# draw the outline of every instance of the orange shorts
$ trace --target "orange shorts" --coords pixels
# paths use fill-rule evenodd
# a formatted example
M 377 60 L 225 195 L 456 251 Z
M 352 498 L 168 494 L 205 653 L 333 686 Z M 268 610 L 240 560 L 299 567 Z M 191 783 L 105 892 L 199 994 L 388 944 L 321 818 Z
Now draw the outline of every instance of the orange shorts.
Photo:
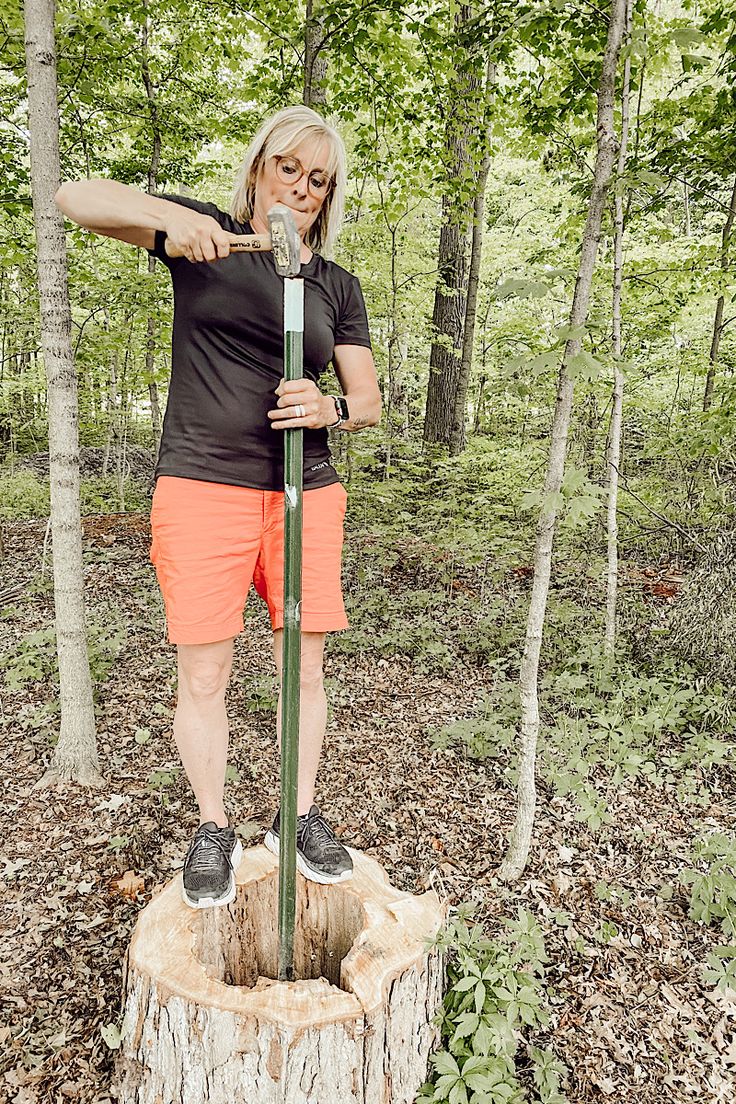
M 251 583 L 268 605 L 273 630 L 283 628 L 283 493 L 161 475 L 157 480 L 151 511 L 152 544 L 150 555 L 164 599 L 170 643 L 184 644 L 209 643 L 234 637 L 243 630 L 243 610 Z M 304 632 L 323 632 L 348 628 L 340 584 L 343 526 L 347 495 L 340 482 L 303 493 L 303 549 L 301 627 Z

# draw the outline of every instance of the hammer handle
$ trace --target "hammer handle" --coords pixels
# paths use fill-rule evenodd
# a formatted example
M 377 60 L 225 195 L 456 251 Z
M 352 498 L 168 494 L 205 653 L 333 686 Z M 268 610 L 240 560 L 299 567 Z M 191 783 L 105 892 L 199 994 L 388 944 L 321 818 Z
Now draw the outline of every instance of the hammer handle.
M 272 245 L 270 234 L 257 234 L 255 235 L 242 235 L 236 240 L 230 242 L 230 252 L 264 252 L 271 251 Z M 179 251 L 175 251 L 167 238 L 165 248 L 168 256 L 174 257 L 184 255 Z
M 272 247 L 271 238 L 270 234 L 259 234 L 240 237 L 237 241 L 231 241 L 230 246 L 231 252 L 245 252 L 270 251 Z

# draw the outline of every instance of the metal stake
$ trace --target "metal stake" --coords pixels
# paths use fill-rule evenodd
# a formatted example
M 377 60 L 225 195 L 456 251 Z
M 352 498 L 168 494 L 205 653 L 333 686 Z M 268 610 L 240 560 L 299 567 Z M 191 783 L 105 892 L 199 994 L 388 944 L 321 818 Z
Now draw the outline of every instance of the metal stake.
M 296 851 L 300 692 L 302 548 L 303 435 L 302 429 L 289 429 L 285 431 L 284 560 L 284 616 L 282 662 L 280 846 L 279 865 L 279 947 L 278 980 L 294 981 L 293 951 L 296 903 Z M 286 380 L 300 379 L 303 374 L 304 291 L 302 278 L 287 277 L 284 281 L 284 359 Z

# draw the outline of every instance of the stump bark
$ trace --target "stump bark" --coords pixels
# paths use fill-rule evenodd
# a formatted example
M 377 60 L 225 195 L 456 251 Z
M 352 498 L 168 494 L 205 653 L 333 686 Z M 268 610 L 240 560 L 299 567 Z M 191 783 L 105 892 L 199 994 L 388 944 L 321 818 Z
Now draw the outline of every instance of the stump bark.
M 428 1058 L 440 1035 L 432 1021 L 442 1005 L 445 976 L 443 952 L 424 945 L 444 923 L 445 910 L 432 890 L 416 897 L 392 888 L 382 867 L 370 858 L 353 850 L 354 876 L 350 881 L 325 887 L 298 877 L 294 959 L 297 982 L 277 982 L 277 859 L 264 846 L 247 849 L 236 874 L 237 894 L 232 906 L 194 912 L 181 901 L 179 875 L 142 911 L 131 939 L 125 981 L 125 1010 L 116 1073 L 119 1104 L 410 1104 L 427 1076 Z

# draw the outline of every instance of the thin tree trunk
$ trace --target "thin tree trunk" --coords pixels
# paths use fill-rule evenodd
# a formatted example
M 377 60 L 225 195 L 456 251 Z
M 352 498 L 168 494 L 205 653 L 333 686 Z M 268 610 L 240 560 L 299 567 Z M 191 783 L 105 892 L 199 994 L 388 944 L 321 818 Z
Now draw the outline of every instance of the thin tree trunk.
M 534 564 L 534 575 L 520 679 L 521 715 L 516 817 L 500 872 L 502 878 L 509 880 L 519 878 L 526 864 L 531 844 L 536 805 L 535 764 L 539 725 L 538 680 L 539 661 L 551 571 L 551 561 L 558 502 L 564 471 L 573 394 L 573 381 L 568 370 L 569 362 L 580 353 L 581 339 L 567 340 L 558 380 L 558 384 L 543 502 L 538 525 Z M 617 143 L 613 128 L 613 114 L 616 70 L 625 16 L 625 0 L 613 0 L 607 40 L 598 92 L 597 131 L 597 152 L 594 177 L 569 323 L 574 332 L 586 321 L 606 195 L 617 152 Z
M 485 388 L 487 380 L 485 375 L 481 375 L 478 385 L 478 393 L 476 402 L 473 431 L 476 435 L 479 432 L 483 413 Z
M 56 57 L 54 35 L 54 0 L 25 0 L 25 24 L 33 210 L 36 233 L 42 340 L 48 382 L 49 442 L 55 614 L 60 684 L 61 721 L 59 738 L 51 764 L 39 785 L 49 785 L 68 779 L 89 785 L 102 784 L 96 745 L 95 722 L 87 647 L 83 586 L 82 538 L 80 513 L 77 385 L 71 347 L 71 321 L 63 218 L 53 199 L 60 183 Z
M 307 0 L 304 39 L 304 77 L 303 100 L 304 105 L 317 109 L 324 107 L 326 103 L 326 92 L 327 58 L 321 47 L 324 36 L 323 24 L 319 16 L 315 16 L 313 9 L 313 0 Z
M 149 25 L 147 13 L 143 27 L 142 52 L 142 75 L 149 107 L 152 133 L 152 150 L 148 173 L 148 194 L 155 194 L 157 187 L 157 176 L 160 165 L 161 149 L 161 131 L 158 107 L 155 96 L 155 89 L 150 75 L 148 43 Z M 150 399 L 152 426 L 156 460 L 157 465 L 162 431 L 162 423 L 158 391 L 155 375 L 156 321 L 153 315 L 149 314 L 147 321 L 146 350 L 145 370 Z M 156 258 L 148 255 L 148 272 L 152 275 L 156 267 Z M 146 0 L 146 13 L 149 5 Z
M 690 213 L 689 190 L 688 184 L 684 180 L 683 185 L 684 220 L 684 236 L 688 238 L 691 234 L 691 222 Z
M 399 308 L 399 294 L 397 274 L 397 229 L 398 223 L 392 224 L 386 219 L 391 239 L 391 282 L 390 329 L 387 344 L 387 397 L 385 413 L 386 437 L 386 452 L 383 479 L 390 479 L 393 449 L 395 412 L 402 402 L 402 388 L 399 378 L 399 369 L 401 364 L 399 330 L 397 316 Z
M 618 187 L 615 191 L 614 235 L 614 272 L 612 302 L 612 347 L 614 362 L 614 382 L 607 457 L 608 502 L 607 507 L 607 596 L 604 653 L 611 658 L 615 656 L 618 571 L 618 540 L 617 507 L 620 464 L 624 377 L 621 365 L 622 344 L 621 333 L 621 300 L 623 277 L 624 198 Z M 626 168 L 629 122 L 630 77 L 631 70 L 630 55 L 625 56 L 622 95 L 621 134 L 617 170 L 617 182 L 623 181 Z M 627 1 L 625 40 L 630 40 L 632 19 L 632 0 Z
M 484 228 L 485 193 L 491 162 L 490 135 L 490 99 L 492 86 L 495 82 L 496 64 L 488 60 L 486 74 L 486 107 L 483 130 L 484 149 L 482 162 L 478 175 L 474 204 L 471 249 L 461 362 L 449 439 L 449 453 L 454 456 L 458 455 L 466 448 L 465 427 L 467 400 L 472 365 Z
M 711 405 L 719 352 L 720 342 L 723 330 L 723 317 L 725 301 L 725 297 L 722 293 L 717 300 L 709 358 L 709 364 L 703 401 L 703 410 L 708 411 Z M 731 234 L 736 213 L 736 179 L 735 177 L 732 191 L 729 209 L 722 235 L 721 256 L 721 268 L 724 273 L 728 271 Z
M 102 478 L 107 478 L 110 467 L 110 459 L 112 455 L 116 463 L 120 446 L 121 435 L 120 426 L 120 412 L 118 402 L 119 349 L 116 348 L 111 355 L 108 384 L 108 402 L 107 406 L 108 426 L 104 451 L 102 469 Z
M 473 164 L 473 131 L 476 124 L 478 94 L 481 86 L 482 70 L 478 71 L 478 52 L 471 51 L 464 32 L 472 14 L 471 4 L 462 4 L 457 9 L 454 21 L 458 57 L 463 59 L 457 70 L 453 92 L 446 106 L 445 148 L 447 189 L 443 197 L 438 262 L 438 275 L 435 293 L 432 328 L 433 336 L 424 428 L 424 442 L 449 444 L 461 371 L 468 274 L 468 250 L 473 217 L 473 205 L 476 191 L 473 182 L 478 167 Z

